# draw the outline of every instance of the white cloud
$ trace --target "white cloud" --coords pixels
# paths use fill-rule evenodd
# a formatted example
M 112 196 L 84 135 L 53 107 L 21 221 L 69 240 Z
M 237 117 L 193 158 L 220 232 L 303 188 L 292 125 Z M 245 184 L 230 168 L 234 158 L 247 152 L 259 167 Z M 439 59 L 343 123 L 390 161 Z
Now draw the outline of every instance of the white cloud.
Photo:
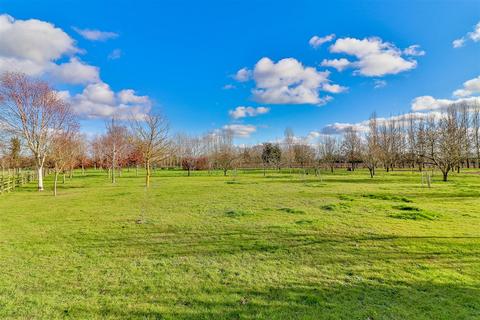
M 351 62 L 348 60 L 344 58 L 339 58 L 341 59 L 330 59 L 332 60 L 325 59 L 321 62 L 321 66 L 330 67 L 332 67 L 341 72 L 342 71 L 351 65 Z
M 322 45 L 324 43 L 332 41 L 335 37 L 335 34 L 331 34 L 323 37 L 316 36 L 314 36 L 309 40 L 309 44 L 315 49 Z
M 44 63 L 50 61 L 55 60 L 68 53 L 75 53 L 79 51 L 74 44 L 74 40 L 71 38 L 62 30 L 49 23 L 35 19 L 25 20 L 16 20 L 8 15 L 4 14 L 0 16 L 0 56 L 10 58 L 14 58 L 24 60 L 29 60 L 38 63 Z
M 73 96 L 67 91 L 60 91 L 59 95 L 72 105 L 74 110 L 80 115 L 88 118 L 116 116 L 120 118 L 127 118 L 131 116 L 141 118 L 151 107 L 150 99 L 145 96 L 137 96 L 134 91 L 130 89 L 122 90 L 117 93 L 113 92 L 107 84 L 101 81 L 99 74 L 99 68 L 85 63 L 75 55 L 84 51 L 77 48 L 73 39 L 61 29 L 50 23 L 34 19 L 24 20 L 16 20 L 11 16 L 3 14 L 0 18 L 0 73 L 5 71 L 22 72 L 31 76 L 43 77 L 64 84 L 82 84 L 87 85 L 82 92 Z M 94 32 L 99 40 L 112 35 L 102 33 L 98 34 Z M 68 57 L 68 62 L 58 63 L 60 59 Z M 89 33 L 90 38 L 96 36 Z
M 366 120 L 356 123 L 336 123 L 330 124 L 326 126 L 322 129 L 321 134 L 328 135 L 339 135 L 345 133 L 345 131 L 352 129 L 359 133 L 367 133 L 369 130 L 369 126 L 370 120 Z M 393 120 L 400 124 L 407 125 L 410 119 L 418 120 L 422 119 L 426 119 L 431 116 L 441 117 L 443 115 L 441 113 L 434 111 L 430 112 L 414 112 L 403 114 L 387 117 L 379 117 L 376 119 L 378 125 L 382 125 L 387 123 L 389 121 Z
M 453 48 L 459 48 L 464 46 L 465 44 L 465 40 L 466 42 L 465 38 L 462 37 L 462 38 L 457 39 L 453 41 L 452 40 L 452 44 Z
M 461 98 L 456 100 L 444 99 L 437 99 L 431 96 L 421 96 L 414 99 L 413 100 L 410 108 L 414 111 L 440 110 L 443 110 L 454 104 L 459 104 L 463 103 L 472 104 L 480 104 L 480 97 L 475 97 Z
M 117 48 L 118 49 L 115 49 L 108 55 L 108 59 L 113 60 L 119 59 L 122 55 L 122 50 Z
M 473 31 L 468 33 L 464 36 L 455 40 L 451 43 L 454 48 L 459 48 L 464 46 L 466 41 L 469 40 L 476 42 L 480 41 L 480 22 L 478 22 L 474 27 Z
M 252 92 L 255 99 L 261 103 L 278 104 L 314 104 L 321 105 L 331 100 L 331 97 L 319 97 L 319 91 L 323 86 L 329 83 L 328 77 L 330 73 L 326 71 L 321 72 L 312 67 L 304 67 L 300 62 L 293 58 L 282 59 L 276 63 L 270 59 L 265 57 L 258 61 L 254 68 L 253 75 L 256 85 Z
M 62 92 L 63 97 L 71 104 L 74 111 L 80 116 L 88 118 L 106 118 L 114 116 L 120 119 L 127 119 L 131 118 L 142 119 L 146 113 L 151 109 L 151 102 L 149 98 L 145 96 L 137 96 L 133 90 L 127 89 L 116 93 L 105 83 L 101 82 L 94 84 L 90 84 L 80 93 L 72 97 L 68 93 Z
M 384 42 L 379 38 L 374 37 L 365 39 L 347 38 L 337 39 L 335 43 L 330 47 L 330 51 L 334 53 L 342 53 L 354 56 L 359 60 L 352 62 L 351 66 L 356 68 L 355 73 L 366 76 L 381 76 L 389 74 L 395 74 L 416 68 L 417 62 L 414 60 L 407 60 L 402 57 L 403 52 L 392 43 Z
M 61 29 L 56 27 L 50 23 L 34 19 L 24 20 L 16 20 L 10 16 L 4 14 L 0 16 L 0 72 L 10 71 L 15 72 L 22 72 L 31 76 L 41 76 L 46 75 L 53 79 L 64 83 L 75 84 L 84 84 L 99 81 L 99 72 L 98 68 L 87 64 L 75 57 L 71 57 L 69 62 L 58 64 L 54 62 L 65 56 L 71 56 L 82 51 L 76 47 L 73 39 Z
M 453 94 L 454 96 L 459 97 L 467 97 L 476 94 L 480 94 L 480 76 L 477 77 L 469 80 L 463 83 L 463 88 L 461 89 L 456 90 Z
M 237 71 L 238 72 L 234 75 L 234 79 L 240 82 L 245 82 L 249 80 L 250 80 L 251 76 L 251 70 L 250 70 L 245 67 Z
M 83 84 L 92 83 L 100 81 L 99 68 L 94 66 L 89 65 L 84 63 L 77 58 L 71 58 L 69 62 L 58 65 L 53 65 L 51 73 L 54 77 L 56 79 L 62 82 L 72 84 Z
M 474 28 L 474 31 L 468 33 L 469 38 L 475 42 L 476 42 L 480 41 L 480 21 L 479 24 L 478 22 Z
M 379 79 L 375 79 L 374 82 L 374 87 L 375 89 L 379 89 L 385 87 L 387 85 L 387 81 Z
M 111 39 L 117 38 L 118 34 L 114 32 L 110 32 L 97 30 L 93 29 L 82 29 L 75 27 L 73 27 L 74 30 L 84 38 L 91 41 L 105 41 Z
M 333 135 L 342 134 L 347 130 L 353 129 L 354 130 L 358 132 L 364 132 L 368 131 L 368 125 L 366 125 L 362 123 L 334 123 L 326 126 L 322 129 L 321 133 L 327 135 Z
M 427 53 L 425 51 L 420 49 L 420 45 L 412 45 L 407 48 L 403 50 L 403 52 L 405 55 L 412 56 L 423 56 Z
M 232 124 L 229 125 L 226 125 L 222 127 L 224 128 L 222 129 L 231 131 L 234 135 L 235 136 L 241 138 L 248 138 L 250 137 L 252 133 L 256 132 L 256 126 L 252 125 Z
M 345 92 L 349 88 L 335 84 L 326 83 L 322 85 L 322 90 L 331 93 L 340 93 Z
M 126 104 L 131 103 L 142 104 L 146 104 L 150 103 L 149 97 L 147 96 L 138 96 L 133 89 L 126 89 L 122 90 L 117 94 L 119 99 L 121 103 Z
M 231 110 L 230 109 L 229 114 L 233 119 L 238 119 L 248 117 L 255 117 L 255 116 L 268 113 L 271 109 L 264 107 L 260 107 L 254 108 L 256 107 L 243 106 L 239 106 L 234 109 L 235 110 Z

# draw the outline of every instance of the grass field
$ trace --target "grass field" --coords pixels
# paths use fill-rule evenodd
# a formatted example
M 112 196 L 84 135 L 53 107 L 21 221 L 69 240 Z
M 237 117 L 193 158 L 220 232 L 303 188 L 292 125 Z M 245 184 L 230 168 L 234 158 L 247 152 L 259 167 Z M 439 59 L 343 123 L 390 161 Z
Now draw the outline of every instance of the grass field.
M 126 171 L 114 186 L 103 171 L 89 171 L 86 176 L 77 175 L 59 188 L 59 196 L 55 199 L 50 192 L 37 193 L 33 184 L 0 197 L 0 319 L 49 319 L 379 319 L 480 319 L 480 176 L 473 172 L 453 175 L 448 183 L 441 182 L 441 175 L 437 172 L 431 189 L 421 187 L 419 173 L 404 172 L 381 173 L 371 180 L 366 172 L 324 174 L 322 180 L 311 175 L 270 172 L 264 178 L 261 172 L 239 172 L 235 179 L 217 174 L 195 173 L 190 177 L 179 171 L 157 171 L 146 197 L 142 178 Z M 143 211 L 144 221 L 139 223 Z

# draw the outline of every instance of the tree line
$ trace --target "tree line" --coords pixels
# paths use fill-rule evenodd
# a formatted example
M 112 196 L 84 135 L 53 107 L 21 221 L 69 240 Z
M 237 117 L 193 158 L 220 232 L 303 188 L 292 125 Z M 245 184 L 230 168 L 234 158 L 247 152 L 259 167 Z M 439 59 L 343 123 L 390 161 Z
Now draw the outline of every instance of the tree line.
M 347 126 L 341 135 L 322 135 L 314 142 L 296 137 L 291 129 L 286 129 L 282 140 L 247 146 L 234 145 L 234 133 L 229 130 L 219 130 L 199 135 L 171 134 L 167 119 L 162 114 L 150 112 L 141 118 L 131 116 L 131 120 L 121 121 L 113 117 L 105 123 L 105 133 L 89 139 L 80 131 L 79 120 L 68 103 L 45 81 L 31 78 L 21 73 L 3 73 L 0 80 L 0 163 L 3 168 L 35 168 L 39 192 L 44 189 L 43 179 L 46 169 L 54 174 L 54 195 L 60 175 L 73 174 L 73 169 L 90 167 L 106 170 L 113 184 L 124 168 L 145 168 L 145 186 L 149 186 L 153 167 L 182 167 L 189 177 L 194 170 L 221 170 L 225 176 L 229 170 L 240 168 L 262 168 L 265 176 L 267 169 L 295 168 L 313 170 L 316 175 L 322 168 L 333 172 L 337 167 L 353 171 L 360 167 L 367 168 L 372 179 L 380 168 L 389 171 L 401 168 L 409 168 L 420 171 L 426 168 L 438 168 L 446 181 L 451 170 L 480 166 L 480 106 L 467 103 L 453 104 L 441 112 L 405 114 L 385 119 L 373 114 L 363 127 Z

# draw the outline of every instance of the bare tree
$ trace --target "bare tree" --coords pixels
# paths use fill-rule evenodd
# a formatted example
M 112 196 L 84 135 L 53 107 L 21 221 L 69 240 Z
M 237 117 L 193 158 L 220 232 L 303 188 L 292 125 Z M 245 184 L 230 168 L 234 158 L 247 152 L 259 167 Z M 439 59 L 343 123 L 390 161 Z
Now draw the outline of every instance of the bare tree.
M 26 144 L 34 156 L 38 177 L 38 191 L 44 191 L 43 178 L 43 170 L 45 161 L 53 138 L 56 133 L 61 131 L 70 123 L 74 121 L 74 117 L 69 105 L 63 101 L 56 91 L 52 90 L 46 82 L 32 79 L 21 73 L 6 73 L 2 75 L 0 82 L 0 122 L 4 123 L 9 131 L 15 135 L 20 136 L 25 140 Z
M 135 134 L 135 140 L 142 153 L 146 171 L 145 182 L 146 187 L 150 187 L 151 169 L 152 163 L 164 160 L 172 155 L 172 147 L 171 142 L 169 139 L 169 126 L 165 117 L 159 114 L 149 113 L 141 120 L 134 120 L 132 123 L 132 127 Z
M 458 119 L 458 113 L 454 106 L 450 106 L 447 111 L 446 115 L 440 118 L 430 117 L 427 122 L 427 134 L 428 152 L 426 155 L 441 171 L 443 175 L 443 181 L 447 181 L 449 172 L 457 166 L 461 158 L 461 146 L 459 142 L 461 141 L 461 130 Z
M 326 164 L 332 173 L 334 172 L 335 164 L 337 160 L 338 156 L 338 143 L 336 138 L 330 136 L 326 136 L 321 139 L 321 140 L 319 144 L 319 151 L 321 160 Z
M 57 132 L 54 136 L 52 140 L 51 148 L 48 159 L 51 164 L 54 171 L 54 191 L 53 189 L 54 196 L 57 196 L 57 189 L 58 177 L 60 173 L 65 171 L 67 168 L 71 167 L 73 163 L 75 163 L 78 151 L 78 144 L 80 143 L 81 139 L 78 133 L 78 126 L 72 126 L 72 127 L 60 132 Z
M 294 133 L 292 129 L 288 127 L 288 128 L 285 129 L 284 134 L 284 149 L 282 153 L 285 163 L 286 167 L 292 168 L 295 158 L 294 152 L 295 138 Z
M 107 150 L 105 154 L 110 166 L 111 180 L 112 184 L 116 183 L 116 175 L 115 171 L 118 166 L 119 168 L 119 160 L 127 147 L 129 143 L 129 137 L 127 127 L 117 124 L 115 118 L 113 117 L 110 122 L 106 123 L 106 127 L 107 131 L 103 139 L 103 143 Z
M 380 160 L 380 153 L 381 155 L 379 141 L 378 123 L 377 118 L 375 113 L 373 113 L 369 121 L 369 130 L 365 137 L 365 142 L 364 147 L 362 151 L 364 165 L 368 168 L 371 178 L 373 178 L 375 174 L 375 170 Z
M 359 136 L 356 130 L 349 126 L 346 130 L 343 136 L 342 150 L 344 155 L 346 159 L 350 164 L 350 170 L 353 171 L 355 170 L 355 165 L 361 158 L 361 141 Z
M 178 156 L 181 160 L 183 168 L 187 170 L 187 175 L 190 176 L 192 170 L 195 170 L 200 157 L 201 157 L 204 152 L 204 139 L 201 137 L 191 136 L 183 134 L 178 134 L 175 139 L 176 146 L 175 149 Z
M 472 139 L 475 151 L 476 162 L 477 168 L 480 168 L 480 105 L 476 104 L 472 109 L 472 133 Z
M 227 171 L 233 169 L 236 161 L 238 159 L 237 152 L 233 144 L 233 132 L 230 130 L 223 130 L 221 133 L 216 135 L 215 152 L 215 162 L 218 167 L 222 170 L 225 176 L 227 175 Z

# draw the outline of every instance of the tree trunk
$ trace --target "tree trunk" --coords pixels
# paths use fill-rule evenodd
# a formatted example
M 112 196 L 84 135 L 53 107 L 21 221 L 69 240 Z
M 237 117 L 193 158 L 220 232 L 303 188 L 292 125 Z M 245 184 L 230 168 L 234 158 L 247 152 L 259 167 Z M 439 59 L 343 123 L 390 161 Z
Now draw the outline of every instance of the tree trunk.
M 147 189 L 150 185 L 150 163 L 147 159 L 146 166 L 146 178 L 145 182 Z
M 443 176 L 443 180 L 445 183 L 448 179 L 448 172 L 442 172 Z
M 57 185 L 58 177 L 58 173 L 56 170 L 54 180 L 54 195 L 56 198 L 57 194 Z
M 43 167 L 39 167 L 37 168 L 38 180 L 38 191 L 42 191 L 44 190 L 43 179 Z
M 224 176 L 227 176 L 227 170 L 229 169 L 225 169 L 223 170 L 224 172 Z

